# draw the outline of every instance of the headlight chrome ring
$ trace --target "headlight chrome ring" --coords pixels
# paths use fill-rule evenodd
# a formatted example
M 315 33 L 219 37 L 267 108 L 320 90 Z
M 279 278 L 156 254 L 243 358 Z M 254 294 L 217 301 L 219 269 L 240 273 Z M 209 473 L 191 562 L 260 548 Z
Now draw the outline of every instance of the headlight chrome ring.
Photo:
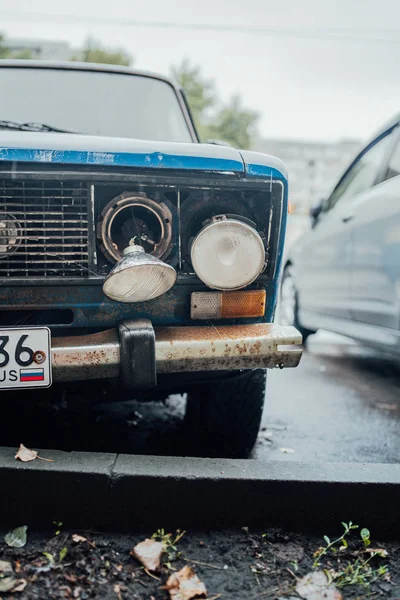
M 106 257 L 113 262 L 118 262 L 122 257 L 124 249 L 128 246 L 131 239 L 136 238 L 135 242 L 143 247 L 146 252 L 160 259 L 165 259 L 171 251 L 172 243 L 172 215 L 168 207 L 163 203 L 159 203 L 149 198 L 145 194 L 125 192 L 107 204 L 101 214 L 102 220 L 98 223 L 97 234 L 102 243 L 101 248 Z

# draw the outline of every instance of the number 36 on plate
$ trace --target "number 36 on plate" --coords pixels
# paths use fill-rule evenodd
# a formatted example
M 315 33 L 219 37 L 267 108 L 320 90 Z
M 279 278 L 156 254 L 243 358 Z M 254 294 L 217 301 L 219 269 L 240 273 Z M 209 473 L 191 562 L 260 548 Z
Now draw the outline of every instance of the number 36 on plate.
M 48 327 L 36 327 L 34 328 L 10 328 L 0 329 L 0 389 L 20 389 L 36 387 L 49 387 L 51 383 L 51 334 Z

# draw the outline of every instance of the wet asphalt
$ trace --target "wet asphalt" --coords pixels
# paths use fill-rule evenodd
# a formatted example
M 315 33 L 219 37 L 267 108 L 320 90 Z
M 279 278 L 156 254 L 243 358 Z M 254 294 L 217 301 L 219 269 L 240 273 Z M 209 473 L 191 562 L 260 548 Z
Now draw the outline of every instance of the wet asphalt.
M 270 372 L 262 427 L 255 456 L 260 459 L 343 462 L 400 463 L 400 362 L 360 345 L 349 339 L 325 332 L 320 332 L 309 338 L 301 363 L 297 368 Z
M 310 337 L 300 365 L 294 369 L 269 371 L 266 400 L 262 426 L 253 459 L 263 461 L 278 460 L 350 462 L 400 463 L 400 440 L 399 431 L 400 409 L 400 362 L 377 353 L 345 338 L 322 332 Z M 182 396 L 169 397 L 165 404 L 160 402 L 141 403 L 133 401 L 103 402 L 101 396 L 91 385 L 89 389 L 68 393 L 54 388 L 51 394 L 40 392 L 34 396 L 27 394 L 20 396 L 3 392 L 1 396 L 0 445 L 17 447 L 20 442 L 31 448 L 51 448 L 69 450 L 120 452 L 135 454 L 174 455 L 190 455 L 190 447 L 184 439 L 182 423 L 186 399 Z M 115 390 L 111 395 L 114 401 L 119 392 Z

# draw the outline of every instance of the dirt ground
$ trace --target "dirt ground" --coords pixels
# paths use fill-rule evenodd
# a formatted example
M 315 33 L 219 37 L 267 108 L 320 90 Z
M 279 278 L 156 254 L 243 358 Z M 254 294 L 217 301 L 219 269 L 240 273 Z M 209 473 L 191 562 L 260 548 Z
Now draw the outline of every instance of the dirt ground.
M 177 545 L 177 556 L 172 555 L 169 566 L 164 565 L 159 573 L 150 575 L 129 553 L 137 543 L 145 539 L 145 535 L 115 535 L 92 532 L 65 532 L 60 525 L 60 533 L 55 536 L 55 530 L 47 534 L 28 531 L 28 541 L 24 548 L 9 548 L 4 541 L 4 532 L 0 534 L 0 560 L 11 562 L 16 580 L 23 580 L 24 591 L 0 593 L 1 600 L 70 599 L 86 600 L 94 598 L 112 600 L 138 599 L 143 600 L 168 600 L 169 592 L 162 588 L 171 573 L 189 564 L 207 587 L 207 599 L 242 600 L 264 598 L 294 599 L 302 597 L 308 600 L 351 598 L 381 598 L 400 599 L 400 542 L 385 542 L 372 537 L 371 548 L 385 549 L 388 553 L 387 558 L 374 557 L 370 564 L 375 571 L 386 564 L 388 572 L 367 585 L 350 585 L 339 588 L 342 596 L 325 594 L 300 596 L 296 593 L 296 586 L 301 578 L 313 570 L 314 552 L 327 543 L 319 537 L 305 536 L 277 530 L 262 532 L 249 532 L 246 527 L 233 531 L 199 533 L 186 532 Z M 354 533 L 349 539 L 349 549 L 322 557 L 320 566 L 314 570 L 333 569 L 338 572 L 348 564 L 354 565 L 357 559 L 354 553 L 363 548 L 359 533 Z M 73 542 L 72 534 L 84 536 L 88 541 Z M 338 536 L 342 533 L 340 524 L 337 532 L 326 532 Z M 164 554 L 164 563 L 169 561 Z

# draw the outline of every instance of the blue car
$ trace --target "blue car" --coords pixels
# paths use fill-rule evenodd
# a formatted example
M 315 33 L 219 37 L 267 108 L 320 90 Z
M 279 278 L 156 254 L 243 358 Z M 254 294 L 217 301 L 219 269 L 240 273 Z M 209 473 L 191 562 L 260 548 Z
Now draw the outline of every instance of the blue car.
M 247 456 L 255 443 L 261 419 L 266 383 L 266 368 L 297 366 L 301 355 L 301 337 L 296 329 L 273 324 L 281 268 L 287 211 L 287 174 L 280 159 L 218 145 L 200 143 L 184 93 L 165 77 L 107 65 L 0 60 L 0 390 L 22 390 L 24 395 L 54 383 L 85 387 L 91 394 L 97 383 L 110 398 L 164 399 L 171 393 L 187 393 L 186 433 L 197 452 L 208 455 Z
M 366 344 L 400 356 L 400 116 L 397 116 L 377 133 L 361 151 L 338 182 L 328 199 L 311 208 L 312 228 L 302 236 L 289 253 L 285 263 L 281 289 L 281 322 L 294 325 L 301 331 L 304 339 L 321 328 L 351 337 Z

